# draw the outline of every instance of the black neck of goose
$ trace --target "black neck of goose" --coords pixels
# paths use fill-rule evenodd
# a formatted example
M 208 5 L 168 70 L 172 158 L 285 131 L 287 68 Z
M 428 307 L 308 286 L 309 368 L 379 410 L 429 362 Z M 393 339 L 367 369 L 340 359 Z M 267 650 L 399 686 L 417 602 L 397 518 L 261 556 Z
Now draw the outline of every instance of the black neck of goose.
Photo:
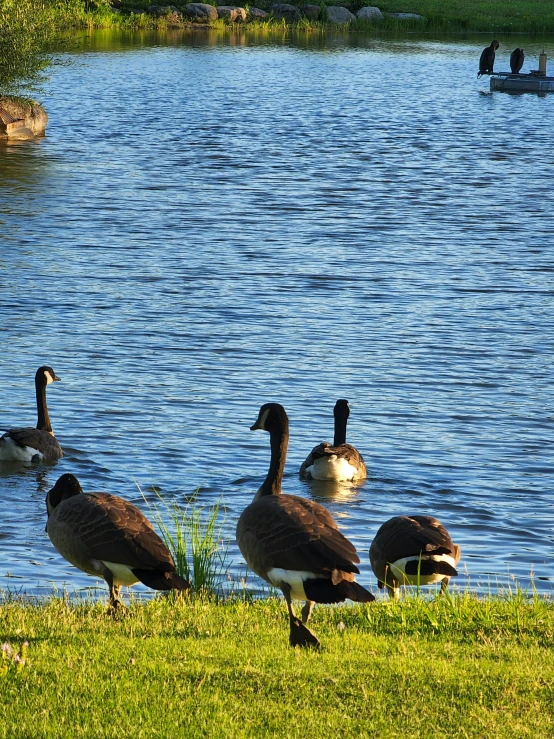
M 48 412 L 46 400 L 46 383 L 36 383 L 36 394 L 38 418 L 37 423 L 37 429 L 52 432 L 52 428 Z
M 259 497 L 267 495 L 278 495 L 282 493 L 282 482 L 285 464 L 289 438 L 288 429 L 275 429 L 270 431 L 271 459 L 268 473 L 258 493 Z
M 344 413 L 339 413 L 335 415 L 334 428 L 334 439 L 333 446 L 337 447 L 346 443 L 346 435 L 347 423 L 348 415 Z

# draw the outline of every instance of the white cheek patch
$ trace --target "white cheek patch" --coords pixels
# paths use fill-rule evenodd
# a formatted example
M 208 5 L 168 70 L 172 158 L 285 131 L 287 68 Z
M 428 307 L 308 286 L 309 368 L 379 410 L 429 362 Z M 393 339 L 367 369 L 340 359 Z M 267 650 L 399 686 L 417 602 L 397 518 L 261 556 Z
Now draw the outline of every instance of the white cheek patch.
M 318 458 L 306 471 L 316 480 L 325 480 L 348 481 L 357 479 L 359 474 L 357 468 L 350 464 L 346 459 L 332 455 Z
M 47 371 L 45 372 L 46 380 L 47 384 L 54 382 L 54 378 L 49 371 Z
M 291 598 L 299 600 L 308 600 L 304 588 L 304 581 L 314 579 L 318 579 L 318 575 L 308 571 L 303 571 L 287 570 L 279 568 L 273 568 L 267 572 L 267 578 L 271 584 L 280 589 L 282 584 L 285 583 L 291 587 Z
M 269 409 L 266 409 L 263 414 L 258 425 L 261 430 L 265 430 L 265 425 L 267 418 L 269 414 Z
M 127 566 L 107 561 L 102 561 L 103 565 L 113 573 L 114 584 L 119 585 L 130 586 L 140 581 Z
M 444 579 L 445 575 L 440 573 L 431 574 L 431 575 L 406 574 L 405 570 L 408 562 L 414 562 L 418 563 L 420 559 L 418 556 L 411 556 L 400 559 L 389 565 L 392 574 L 398 579 L 401 584 L 408 585 L 426 585 L 440 582 Z M 421 557 L 421 561 L 430 560 L 438 562 L 443 561 L 455 568 L 455 562 L 454 558 L 448 555 L 430 555 Z

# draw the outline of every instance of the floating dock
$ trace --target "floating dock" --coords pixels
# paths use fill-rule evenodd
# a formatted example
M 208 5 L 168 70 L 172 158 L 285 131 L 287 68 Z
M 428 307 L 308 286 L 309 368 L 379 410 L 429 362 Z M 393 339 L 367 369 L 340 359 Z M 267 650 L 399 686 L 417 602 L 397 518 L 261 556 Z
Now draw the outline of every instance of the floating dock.
M 492 74 L 490 81 L 490 91 L 520 92 L 536 92 L 541 93 L 554 92 L 554 77 L 534 73 L 522 74 L 516 74 L 505 72 L 501 72 Z

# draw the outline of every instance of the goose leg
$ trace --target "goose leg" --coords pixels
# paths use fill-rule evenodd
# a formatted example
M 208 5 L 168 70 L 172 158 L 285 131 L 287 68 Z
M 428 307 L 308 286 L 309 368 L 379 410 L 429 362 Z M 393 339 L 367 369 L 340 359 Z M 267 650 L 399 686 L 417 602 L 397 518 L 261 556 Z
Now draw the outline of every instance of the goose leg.
M 390 599 L 396 602 L 399 601 L 399 588 L 387 584 L 387 589 Z
M 124 605 L 119 598 L 120 589 L 119 585 L 114 584 L 112 572 L 106 568 L 103 575 L 109 587 L 110 603 L 109 602 L 108 612 L 114 617 L 119 609 L 124 608 Z
M 286 600 L 289 614 L 290 631 L 289 640 L 290 645 L 294 646 L 318 648 L 320 643 L 316 636 L 296 616 L 292 605 L 290 593 L 292 588 L 286 583 L 282 583 L 281 588 Z
M 315 602 L 308 600 L 305 604 L 302 610 L 302 623 L 306 625 L 311 615 Z
M 447 576 L 442 579 L 441 583 L 440 594 L 442 594 L 446 593 L 450 580 L 450 576 Z

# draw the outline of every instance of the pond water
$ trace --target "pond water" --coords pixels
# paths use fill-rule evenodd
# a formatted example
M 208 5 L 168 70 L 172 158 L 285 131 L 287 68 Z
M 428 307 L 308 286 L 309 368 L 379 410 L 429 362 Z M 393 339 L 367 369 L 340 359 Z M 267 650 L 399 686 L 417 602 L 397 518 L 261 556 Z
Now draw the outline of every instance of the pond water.
M 0 340 L 1 346 L 0 427 L 35 424 L 33 376 L 38 365 L 51 364 L 63 380 L 47 390 L 52 423 L 67 456 L 53 467 L 0 471 L 0 588 L 14 592 L 49 593 L 53 587 L 78 590 L 95 584 L 60 558 L 44 533 L 46 492 L 62 472 L 75 472 L 85 489 L 116 493 L 146 508 L 137 486 L 183 500 L 197 489 L 202 505 L 221 501 L 233 578 L 245 568 L 233 538 L 236 520 L 264 478 L 269 458 L 269 436 L 248 431 L 262 402 L 280 401 L 289 413 L 292 433 L 283 490 L 325 503 L 360 550 L 363 585 L 377 586 L 368 561 L 368 547 L 380 524 L 397 513 L 429 513 L 441 519 L 463 551 L 457 587 L 486 592 L 518 583 L 550 594 L 554 549 L 553 370 L 554 96 L 489 94 L 488 78 L 476 80 L 479 52 L 490 40 L 443 41 L 333 37 L 275 38 L 258 43 L 241 37 L 177 33 L 171 36 L 95 34 L 56 67 L 43 100 L 51 119 L 43 141 L 0 147 Z M 348 437 L 364 454 L 370 475 L 363 485 L 336 487 L 300 482 L 297 469 L 313 445 L 332 436 L 332 408 L 337 398 L 348 397 L 352 408 Z M 505 69 L 512 47 L 524 44 L 530 70 L 544 44 L 501 39 L 496 68 Z

